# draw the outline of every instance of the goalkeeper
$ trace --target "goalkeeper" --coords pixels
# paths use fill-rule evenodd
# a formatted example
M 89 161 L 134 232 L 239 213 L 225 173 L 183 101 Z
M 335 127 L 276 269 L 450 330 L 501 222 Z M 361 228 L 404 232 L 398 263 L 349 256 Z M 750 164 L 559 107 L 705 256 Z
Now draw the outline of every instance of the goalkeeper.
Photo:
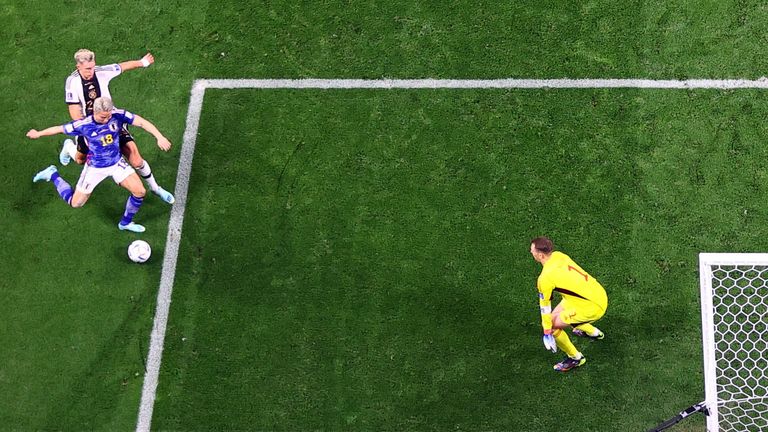
M 565 254 L 554 250 L 553 242 L 548 237 L 537 237 L 531 241 L 530 251 L 534 259 L 543 266 L 537 282 L 544 344 L 547 349 L 556 352 L 559 347 L 568 357 L 553 366 L 556 371 L 565 372 L 586 363 L 586 359 L 570 340 L 564 329 L 572 326 L 574 335 L 596 339 L 604 339 L 604 333 L 591 324 L 603 316 L 607 308 L 607 296 L 605 290 L 596 280 Z M 552 295 L 555 291 L 560 293 L 562 300 L 553 311 L 551 308 Z

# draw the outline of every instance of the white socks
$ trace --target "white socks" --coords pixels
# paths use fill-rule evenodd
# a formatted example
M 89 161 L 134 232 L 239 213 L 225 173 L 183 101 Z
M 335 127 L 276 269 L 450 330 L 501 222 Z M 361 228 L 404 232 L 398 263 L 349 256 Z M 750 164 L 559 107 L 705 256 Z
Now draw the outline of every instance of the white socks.
M 151 169 L 147 161 L 145 159 L 139 168 L 135 169 L 139 174 L 146 182 L 150 187 L 153 192 L 159 189 L 159 186 L 154 177 L 151 171 Z

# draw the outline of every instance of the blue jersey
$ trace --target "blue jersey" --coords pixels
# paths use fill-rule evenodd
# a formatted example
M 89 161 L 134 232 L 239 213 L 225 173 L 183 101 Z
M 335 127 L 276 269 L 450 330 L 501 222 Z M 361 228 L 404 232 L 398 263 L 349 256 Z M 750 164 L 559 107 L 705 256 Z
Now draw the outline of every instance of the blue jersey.
M 112 116 L 107 122 L 103 124 L 96 122 L 92 114 L 82 119 L 70 122 L 63 125 L 64 133 L 73 136 L 81 135 L 87 140 L 89 149 L 87 159 L 87 163 L 92 166 L 99 168 L 107 167 L 117 164 L 121 157 L 119 145 L 119 134 L 124 124 L 133 124 L 135 115 L 127 111 L 119 109 L 112 109 Z

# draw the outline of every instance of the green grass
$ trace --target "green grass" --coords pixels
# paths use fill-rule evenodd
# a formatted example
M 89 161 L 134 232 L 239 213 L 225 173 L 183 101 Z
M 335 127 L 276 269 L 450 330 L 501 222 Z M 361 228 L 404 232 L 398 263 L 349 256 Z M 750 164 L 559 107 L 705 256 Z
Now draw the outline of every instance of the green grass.
M 209 91 L 203 114 L 154 425 L 164 429 L 448 429 L 565 430 L 640 430 L 702 398 L 696 254 L 701 251 L 765 251 L 765 102 L 761 91 L 558 90 L 554 91 L 445 91 Z M 162 185 L 172 188 L 193 78 L 424 78 L 582 78 L 757 78 L 765 74 L 767 11 L 760 2 L 508 2 L 209 2 L 109 2 L 0 0 L 0 80 L 7 102 L 0 105 L 7 145 L 0 161 L 0 286 L 5 298 L 0 313 L 0 430 L 128 430 L 134 427 L 170 209 L 151 197 L 138 216 L 156 253 L 147 266 L 128 265 L 124 250 L 135 236 L 115 230 L 127 193 L 105 181 L 84 209 L 67 209 L 48 185 L 30 183 L 33 173 L 55 161 L 59 139 L 25 140 L 25 131 L 67 121 L 62 88 L 77 48 L 93 48 L 100 64 L 138 58 L 150 49 L 158 61 L 150 69 L 128 72 L 110 85 L 117 104 L 151 119 L 176 145 L 171 154 L 160 153 L 147 133 L 135 134 Z M 541 348 L 533 284 L 539 269 L 527 254 L 527 240 L 545 233 L 607 286 L 612 304 L 603 324 L 608 340 L 584 345 L 590 363 L 573 375 L 555 376 L 549 369 L 555 359 Z M 541 402 L 553 397 L 567 401 L 556 410 Z M 61 173 L 74 182 L 80 169 L 67 166 Z M 224 152 L 228 142 L 238 149 L 230 158 Z
M 212 90 L 206 100 L 190 192 L 189 222 L 185 231 L 155 425 L 161 429 L 190 429 L 203 422 L 224 429 L 463 429 L 548 430 L 580 418 L 571 430 L 612 430 L 616 424 L 641 430 L 702 394 L 696 253 L 703 250 L 752 251 L 766 247 L 755 204 L 763 198 L 753 179 L 766 173 L 758 162 L 765 152 L 758 144 L 765 132 L 759 123 L 732 120 L 755 96 L 751 92 L 571 91 L 318 91 Z M 547 232 L 606 285 L 612 306 L 600 325 L 610 337 L 599 343 L 578 342 L 590 360 L 587 367 L 565 377 L 550 371 L 555 358 L 541 349 L 534 285 L 539 270 L 527 252 L 529 238 Z M 542 401 L 575 394 L 579 402 L 552 411 Z M 754 145 L 734 141 L 736 132 Z M 735 169 L 752 175 L 725 176 Z M 735 210 L 711 213 L 727 204 Z M 599 408 L 600 417 L 585 414 Z

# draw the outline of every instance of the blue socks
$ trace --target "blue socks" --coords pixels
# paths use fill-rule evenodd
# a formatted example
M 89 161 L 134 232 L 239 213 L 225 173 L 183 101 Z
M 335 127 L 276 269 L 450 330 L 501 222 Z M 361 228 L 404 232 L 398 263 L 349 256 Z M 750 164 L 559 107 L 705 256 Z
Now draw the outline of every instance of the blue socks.
M 124 214 L 119 224 L 124 226 L 130 224 L 133 218 L 138 211 L 141 206 L 143 202 L 143 197 L 139 198 L 131 195 L 127 201 Z
M 68 183 L 60 176 L 58 172 L 56 172 L 51 176 L 51 180 L 55 186 L 59 195 L 67 204 L 71 205 L 71 199 L 74 193 L 69 183 Z
M 51 176 L 51 180 L 61 198 L 70 206 L 74 192 L 70 184 L 61 177 L 58 172 L 54 172 Z M 124 214 L 119 224 L 125 226 L 131 223 L 133 218 L 140 208 L 144 199 L 131 195 L 127 201 Z

